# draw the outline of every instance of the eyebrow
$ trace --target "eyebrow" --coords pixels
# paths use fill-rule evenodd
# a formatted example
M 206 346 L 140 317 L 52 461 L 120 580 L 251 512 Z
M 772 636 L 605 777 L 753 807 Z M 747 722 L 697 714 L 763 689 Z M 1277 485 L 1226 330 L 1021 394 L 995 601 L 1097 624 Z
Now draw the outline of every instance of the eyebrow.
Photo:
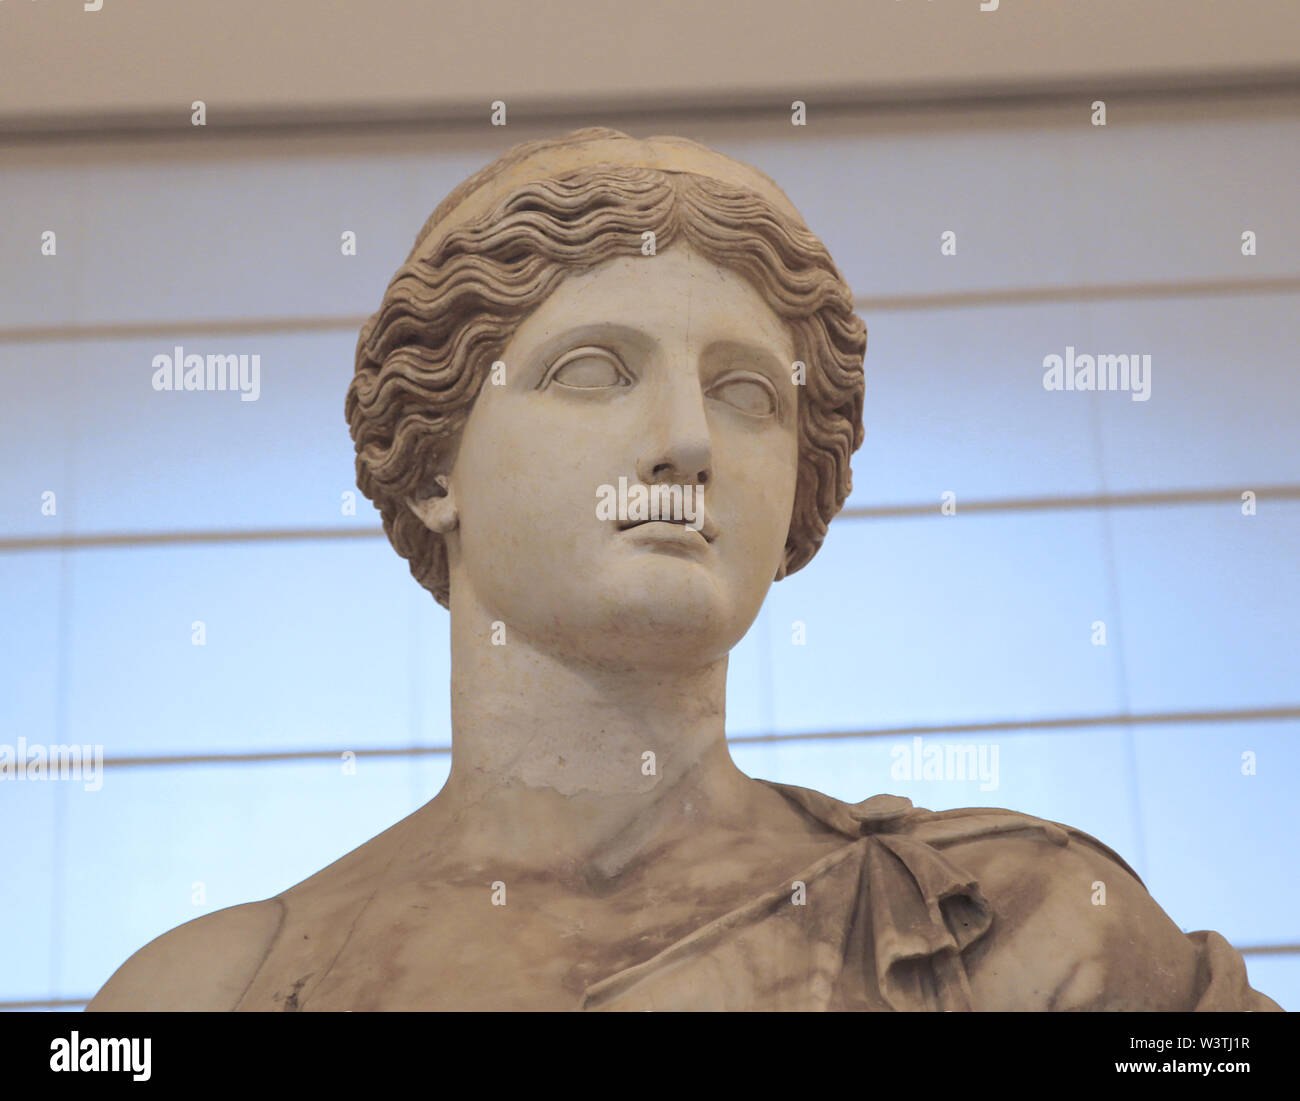
M 603 340 L 622 340 L 636 346 L 645 353 L 657 349 L 661 343 L 653 334 L 638 327 L 617 322 L 602 321 L 582 324 L 565 330 L 544 341 L 529 358 L 543 370 L 560 354 L 574 347 L 588 343 L 599 346 Z M 706 344 L 701 353 L 702 360 L 721 355 L 743 358 L 777 376 L 786 378 L 788 366 L 769 345 L 737 338 L 722 338 Z
M 649 334 L 638 328 L 614 322 L 591 322 L 566 329 L 541 343 L 529 358 L 529 367 L 536 367 L 540 373 L 544 373 L 558 355 L 571 349 L 586 344 L 598 346 L 612 339 L 631 343 L 643 351 L 649 351 L 659 343 Z
M 778 377 L 788 377 L 788 367 L 771 347 L 765 344 L 742 340 L 728 338 L 715 341 L 706 346 L 703 353 L 704 357 L 718 354 L 743 357 L 754 366 L 762 369 Z

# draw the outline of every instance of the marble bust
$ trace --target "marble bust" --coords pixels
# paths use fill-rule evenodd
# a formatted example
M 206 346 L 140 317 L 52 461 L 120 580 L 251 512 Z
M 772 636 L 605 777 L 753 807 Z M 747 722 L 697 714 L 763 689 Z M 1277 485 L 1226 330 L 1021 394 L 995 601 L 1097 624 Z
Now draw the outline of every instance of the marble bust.
M 586 1009 L 591 1010 L 1258 1010 L 1279 1008 L 1248 985 L 1242 957 L 1216 932 L 1181 933 L 1118 854 L 1078 830 L 1004 809 L 928 812 L 887 794 L 848 804 L 815 791 L 748 778 L 731 761 L 723 732 L 727 655 L 754 621 L 771 584 L 811 561 L 850 490 L 849 457 L 862 441 L 866 330 L 832 258 L 781 190 L 762 173 L 694 142 L 592 129 L 517 146 L 454 190 L 434 212 L 360 335 L 345 411 L 356 449 L 358 484 L 382 513 L 384 530 L 418 582 L 450 611 L 453 750 L 447 785 L 416 813 L 281 895 L 209 914 L 158 937 L 119 967 L 89 1008 L 204 1010 Z

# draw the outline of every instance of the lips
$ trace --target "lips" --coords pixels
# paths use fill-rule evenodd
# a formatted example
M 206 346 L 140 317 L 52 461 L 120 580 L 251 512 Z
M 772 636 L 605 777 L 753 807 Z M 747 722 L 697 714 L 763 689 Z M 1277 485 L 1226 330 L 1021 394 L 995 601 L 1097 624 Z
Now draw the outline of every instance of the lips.
M 717 536 L 717 528 L 706 512 L 704 516 L 703 524 L 698 528 L 691 528 L 684 520 L 662 519 L 640 520 L 624 520 L 618 522 L 619 531 L 625 531 L 634 528 L 656 523 L 671 524 L 692 530 L 697 530 L 707 542 L 712 543 Z

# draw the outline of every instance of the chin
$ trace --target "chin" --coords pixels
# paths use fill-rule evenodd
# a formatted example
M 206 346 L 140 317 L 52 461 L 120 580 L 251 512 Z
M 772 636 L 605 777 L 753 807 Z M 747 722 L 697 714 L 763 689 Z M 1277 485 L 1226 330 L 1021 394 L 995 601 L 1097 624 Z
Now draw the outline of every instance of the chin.
M 596 664 L 646 668 L 678 668 L 685 664 L 703 664 L 723 658 L 747 631 L 755 616 L 738 607 L 733 594 L 702 564 L 654 552 L 623 563 L 573 597 L 570 637 L 582 638 L 584 657 Z

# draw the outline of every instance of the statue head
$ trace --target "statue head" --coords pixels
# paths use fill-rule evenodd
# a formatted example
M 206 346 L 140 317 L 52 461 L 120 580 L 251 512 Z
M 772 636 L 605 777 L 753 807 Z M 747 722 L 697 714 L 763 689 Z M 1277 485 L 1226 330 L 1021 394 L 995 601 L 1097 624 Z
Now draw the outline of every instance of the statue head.
M 592 617 L 625 616 L 639 600 L 651 627 L 669 592 L 683 596 L 658 628 L 700 636 L 687 606 L 707 620 L 712 599 L 720 645 L 728 649 L 749 627 L 771 582 L 799 569 L 813 557 L 851 488 L 850 456 L 861 443 L 866 331 L 832 258 L 779 188 L 761 172 L 680 137 L 635 140 L 616 131 L 592 127 L 555 140 L 519 144 L 456 188 L 434 211 L 360 336 L 345 410 L 356 449 L 358 485 L 382 513 L 384 531 L 419 583 L 449 607 L 449 575 L 462 568 L 496 615 L 522 624 L 581 610 L 579 588 L 559 593 L 560 609 L 527 595 L 573 572 L 576 586 L 595 587 Z M 721 556 L 712 575 L 691 577 L 694 547 L 645 538 L 638 565 L 618 565 L 601 591 L 604 566 L 586 556 L 594 536 L 570 507 L 595 515 L 597 492 L 621 479 L 702 486 L 708 495 L 700 542 Z M 458 474 L 473 481 L 447 502 Z M 601 529 L 628 537 L 620 524 Z

